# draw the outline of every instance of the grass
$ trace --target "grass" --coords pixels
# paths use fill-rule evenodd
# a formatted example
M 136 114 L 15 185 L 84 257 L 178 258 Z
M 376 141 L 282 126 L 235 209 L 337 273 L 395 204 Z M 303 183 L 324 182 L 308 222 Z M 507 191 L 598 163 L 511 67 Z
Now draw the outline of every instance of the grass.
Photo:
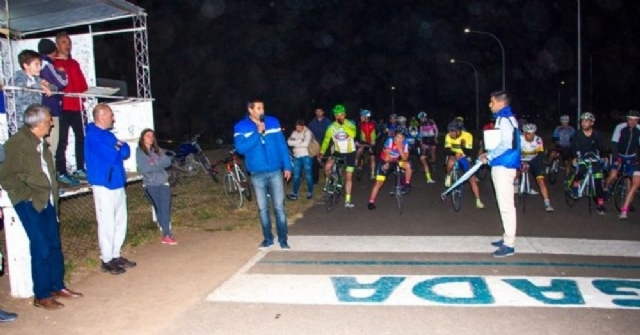
M 235 231 L 259 226 L 258 210 L 255 199 L 245 202 L 243 208 L 232 209 L 224 195 L 221 184 L 216 184 L 207 174 L 200 172 L 197 176 L 181 178 L 178 183 L 172 190 L 172 226 L 176 231 L 185 230 L 197 230 L 212 233 Z M 93 194 L 89 193 L 62 199 L 59 208 L 60 230 L 62 246 L 65 259 L 65 281 L 69 282 L 74 275 L 89 272 L 101 265 L 97 240 L 97 223 L 95 217 Z M 160 237 L 157 224 L 152 221 L 151 206 L 144 194 L 141 182 L 134 182 L 126 186 L 127 199 L 128 223 L 127 237 L 123 251 L 125 254 L 132 248 L 140 247 Z M 313 200 L 302 199 L 297 201 L 287 201 L 285 206 L 290 225 L 305 210 L 313 204 Z M 207 153 L 212 162 L 222 158 L 229 152 L 221 149 Z M 4 234 L 0 234 L 0 242 L 4 242 Z

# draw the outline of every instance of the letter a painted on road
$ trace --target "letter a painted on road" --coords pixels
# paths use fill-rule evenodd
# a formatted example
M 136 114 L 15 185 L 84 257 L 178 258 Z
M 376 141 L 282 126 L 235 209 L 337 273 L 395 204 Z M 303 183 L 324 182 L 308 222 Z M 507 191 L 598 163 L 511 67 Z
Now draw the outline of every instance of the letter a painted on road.
M 495 301 L 484 278 L 480 277 L 438 277 L 427 280 L 417 283 L 412 290 L 414 295 L 423 299 L 444 304 L 477 305 L 482 305 L 491 304 Z
M 547 286 L 540 286 L 536 285 L 527 279 L 503 279 L 504 282 L 533 298 L 547 305 L 584 305 L 585 303 L 575 280 L 555 279 L 551 279 L 551 285 Z M 546 293 L 562 293 L 562 296 L 558 298 L 552 298 L 544 294 Z
M 356 302 L 377 303 L 384 302 L 405 279 L 405 277 L 381 277 L 373 283 L 368 283 L 364 284 L 357 281 L 356 277 L 332 277 L 331 279 L 338 299 L 342 302 Z
M 629 296 L 640 296 L 640 281 L 624 280 L 597 279 L 592 282 L 593 286 L 603 293 L 608 295 Z M 615 305 L 627 307 L 640 307 L 640 299 L 613 299 L 612 301 Z

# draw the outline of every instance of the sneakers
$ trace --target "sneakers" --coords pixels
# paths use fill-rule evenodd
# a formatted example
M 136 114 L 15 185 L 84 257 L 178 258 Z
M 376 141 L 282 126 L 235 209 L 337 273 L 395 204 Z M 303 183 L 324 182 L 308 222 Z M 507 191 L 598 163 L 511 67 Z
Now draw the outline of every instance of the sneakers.
M 308 200 L 313 198 L 313 193 L 307 193 L 306 199 L 308 199 Z
M 287 195 L 287 199 L 288 199 L 293 201 L 298 200 L 298 196 L 297 195 L 292 193 L 292 194 Z
M 116 265 L 115 259 L 112 259 L 112 260 L 106 263 L 102 262 L 101 269 L 104 273 L 105 272 L 109 273 L 113 275 L 117 275 L 125 273 L 126 271 L 125 269 L 117 264 Z
M 71 186 L 75 186 L 79 185 L 80 181 L 66 174 L 58 174 L 57 178 L 58 182 L 66 184 Z
M 289 250 L 291 249 L 287 242 L 288 241 L 282 241 L 284 242 L 280 242 L 280 246 L 282 250 Z
M 376 203 L 370 202 L 369 202 L 367 206 L 368 209 L 371 210 L 375 210 L 377 208 L 375 204 Z
M 161 241 L 163 243 L 161 244 L 172 245 L 177 245 L 178 243 L 172 236 L 168 235 L 166 236 L 164 236 Z
M 263 242 L 259 245 L 258 249 L 262 250 L 267 249 L 273 246 L 274 243 L 271 241 L 263 240 Z
M 506 257 L 511 256 L 515 254 L 515 248 L 511 247 L 509 247 L 503 244 L 500 248 L 493 253 L 493 257 L 498 258 Z
M 432 179 L 427 179 L 427 181 L 425 181 L 429 184 L 432 184 L 436 182 Z
M 599 205 L 597 208 L 597 214 L 601 215 L 605 215 L 606 213 L 606 209 L 604 205 Z
M 447 188 L 451 186 L 451 176 L 449 175 L 447 175 L 445 179 L 445 180 L 444 184 Z
M 137 263 L 129 260 L 123 257 L 119 257 L 112 260 L 113 261 L 118 265 L 126 269 L 133 268 L 137 266 Z
M 375 174 L 372 173 L 370 176 L 370 180 L 375 180 Z
M 549 204 L 545 204 L 544 208 L 546 212 L 552 212 L 554 211 L 553 207 Z
M 406 184 L 403 188 L 403 194 L 410 194 L 412 190 L 412 188 L 410 184 Z
M 87 180 L 87 175 L 85 170 L 81 169 L 78 169 L 72 174 L 74 178 L 79 179 Z
M 0 322 L 10 322 L 16 320 L 17 316 L 17 314 L 9 312 L 2 310 L 0 310 Z
M 492 246 L 499 248 L 503 246 L 504 245 L 504 241 L 505 240 L 501 239 L 500 240 L 492 242 L 491 243 Z
M 480 199 L 476 199 L 476 208 L 479 209 L 484 209 L 485 205 L 482 203 Z
M 619 219 L 621 220 L 625 220 L 628 219 L 627 213 L 629 212 L 626 211 L 621 211 L 619 215 Z
M 356 206 L 353 203 L 349 202 L 345 202 L 345 208 L 353 208 Z
M 532 195 L 537 195 L 540 193 L 536 191 L 537 190 L 531 189 L 530 188 L 529 194 Z

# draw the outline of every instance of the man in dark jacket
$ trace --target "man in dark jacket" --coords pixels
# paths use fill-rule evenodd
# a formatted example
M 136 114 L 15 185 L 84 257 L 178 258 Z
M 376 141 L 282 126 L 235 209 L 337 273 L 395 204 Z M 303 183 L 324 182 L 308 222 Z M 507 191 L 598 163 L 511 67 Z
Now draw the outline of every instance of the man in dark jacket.
M 111 131 L 114 120 L 113 112 L 109 106 L 101 103 L 96 106 L 93 111 L 94 122 L 87 125 L 84 149 L 87 162 L 87 180 L 93 187 L 93 192 L 98 228 L 98 237 L 103 271 L 113 274 L 122 274 L 129 268 L 135 267 L 136 263 L 128 260 L 121 256 L 121 248 L 125 240 L 127 228 L 127 211 L 125 187 L 126 183 L 126 174 L 124 168 L 124 160 L 130 156 L 130 148 L 128 144 L 117 139 Z
M 0 170 L 0 183 L 7 192 L 29 239 L 34 297 L 34 306 L 49 309 L 58 309 L 65 306 L 55 298 L 81 298 L 82 294 L 66 288 L 64 281 L 64 263 L 58 226 L 56 206 L 58 202 L 58 185 L 56 181 L 52 157 L 47 148 L 48 144 L 43 140 L 50 132 L 52 123 L 50 112 L 44 105 L 34 104 L 27 108 L 24 119 L 24 126 L 5 143 L 6 161 Z
M 316 108 L 315 113 L 316 117 L 312 120 L 311 120 L 307 126 L 310 129 L 318 143 L 322 143 L 327 129 L 331 123 L 331 122 L 328 118 L 324 117 L 324 112 L 322 108 Z M 319 162 L 315 159 L 313 159 L 312 170 L 314 184 L 317 184 L 319 180 L 319 173 L 320 167 Z

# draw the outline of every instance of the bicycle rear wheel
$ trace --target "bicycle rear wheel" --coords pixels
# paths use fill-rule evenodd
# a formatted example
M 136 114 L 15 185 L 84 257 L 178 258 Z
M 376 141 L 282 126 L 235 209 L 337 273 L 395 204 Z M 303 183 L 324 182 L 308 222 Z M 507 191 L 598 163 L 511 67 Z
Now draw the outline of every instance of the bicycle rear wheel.
M 629 188 L 631 184 L 631 178 L 628 176 L 624 176 L 617 179 L 614 185 L 614 201 L 617 211 L 620 211 L 623 206 L 627 196 Z
M 461 209 L 462 199 L 462 185 L 458 185 L 452 192 L 452 201 L 453 207 L 455 212 L 457 212 Z M 454 173 L 452 182 L 454 183 L 459 179 L 460 175 L 460 171 L 456 170 L 452 173 Z
M 231 174 L 227 174 L 224 179 L 224 183 L 223 188 L 225 196 L 232 207 L 238 209 L 242 207 L 243 203 L 243 197 L 242 190 L 235 177 Z

